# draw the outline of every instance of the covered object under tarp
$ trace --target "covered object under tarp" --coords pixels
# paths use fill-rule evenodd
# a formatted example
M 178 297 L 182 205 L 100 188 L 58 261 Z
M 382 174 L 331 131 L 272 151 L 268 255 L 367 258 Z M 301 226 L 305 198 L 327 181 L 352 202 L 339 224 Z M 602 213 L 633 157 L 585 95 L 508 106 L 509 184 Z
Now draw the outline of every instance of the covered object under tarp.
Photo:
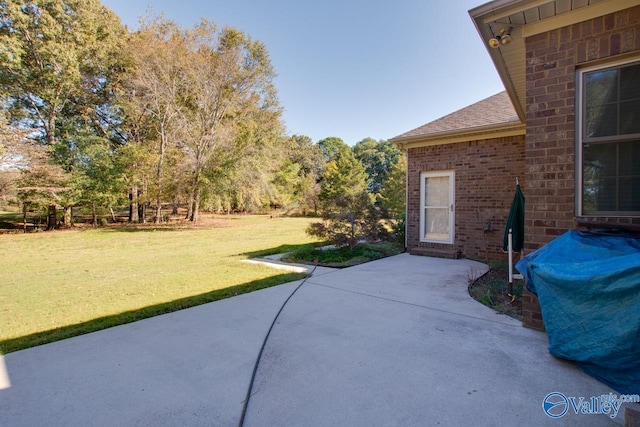
M 585 372 L 623 394 L 640 394 L 640 239 L 627 235 L 577 231 L 572 229 L 518 262 L 516 268 L 525 276 L 527 288 L 538 297 L 549 342 L 549 351 L 553 356 L 574 361 Z

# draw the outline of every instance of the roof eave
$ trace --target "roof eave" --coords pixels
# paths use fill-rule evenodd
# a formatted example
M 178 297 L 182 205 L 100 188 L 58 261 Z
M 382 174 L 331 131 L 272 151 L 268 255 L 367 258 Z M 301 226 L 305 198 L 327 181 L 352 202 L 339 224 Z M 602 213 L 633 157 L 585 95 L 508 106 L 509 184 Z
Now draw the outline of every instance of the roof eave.
M 511 16 L 525 12 L 530 9 L 544 7 L 559 0 L 494 0 L 470 10 L 469 14 L 492 60 L 519 117 L 522 122 L 525 118 L 526 104 L 526 83 L 525 79 L 526 55 L 525 39 L 529 37 L 554 30 L 640 5 L 640 0 L 603 0 L 585 5 L 577 6 L 569 10 L 528 23 L 511 23 Z M 496 49 L 489 47 L 488 42 L 500 27 L 511 27 L 512 42 L 507 46 L 501 46 Z
M 488 16 L 499 13 L 502 9 L 514 7 L 517 4 L 522 4 L 531 3 L 531 0 L 525 1 L 501 0 L 493 1 L 468 11 L 480 36 L 484 43 L 485 47 L 493 62 L 519 118 L 523 123 L 525 120 L 525 108 L 524 100 L 519 99 L 516 88 L 505 62 L 500 49 L 494 49 L 489 46 L 487 41 L 493 37 L 485 21 Z
M 478 17 L 482 16 L 483 17 L 502 14 L 505 10 L 512 10 L 525 9 L 533 4 L 548 2 L 552 0 L 493 0 L 469 10 L 469 13 L 474 20 Z
M 520 122 L 510 122 L 497 125 L 492 125 L 441 132 L 424 135 L 400 136 L 389 140 L 401 149 L 403 149 L 449 144 L 470 141 L 481 140 L 521 135 L 525 134 L 526 128 L 524 124 Z

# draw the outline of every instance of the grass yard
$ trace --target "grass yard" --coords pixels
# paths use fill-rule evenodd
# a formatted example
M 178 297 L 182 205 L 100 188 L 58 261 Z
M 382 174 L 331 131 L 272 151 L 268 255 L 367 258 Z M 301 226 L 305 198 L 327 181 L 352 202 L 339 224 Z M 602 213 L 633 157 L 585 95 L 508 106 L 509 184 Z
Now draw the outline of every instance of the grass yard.
M 299 218 L 271 218 L 267 216 L 227 216 L 210 219 L 207 226 L 187 228 L 154 228 L 150 225 L 136 228 L 114 227 L 41 233 L 0 235 L 0 352 L 5 353 L 204 303 L 302 278 L 302 274 L 283 274 L 267 267 L 249 265 L 240 261 L 252 256 L 289 251 L 317 240 L 306 235 L 304 230 L 313 219 Z

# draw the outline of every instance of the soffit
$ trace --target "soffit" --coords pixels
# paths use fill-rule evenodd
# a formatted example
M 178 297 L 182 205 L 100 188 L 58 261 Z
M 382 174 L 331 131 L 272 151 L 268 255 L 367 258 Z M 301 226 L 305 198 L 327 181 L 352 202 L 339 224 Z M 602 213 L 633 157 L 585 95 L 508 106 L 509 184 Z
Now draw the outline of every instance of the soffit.
M 496 0 L 469 11 L 479 33 L 485 44 L 521 120 L 524 121 L 526 94 L 526 65 L 525 38 L 538 34 L 560 28 L 640 4 L 640 0 Z M 502 29 L 511 27 L 512 42 L 495 49 L 488 46 L 488 41 L 500 33 Z

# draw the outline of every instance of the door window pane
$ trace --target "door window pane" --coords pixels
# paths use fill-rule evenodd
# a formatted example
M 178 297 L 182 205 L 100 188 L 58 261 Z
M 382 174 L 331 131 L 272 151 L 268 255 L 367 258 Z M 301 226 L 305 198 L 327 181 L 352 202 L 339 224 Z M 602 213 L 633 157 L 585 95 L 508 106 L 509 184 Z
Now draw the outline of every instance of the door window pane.
M 444 176 L 442 177 L 432 177 L 426 178 L 425 193 L 426 206 L 437 206 L 441 207 L 445 206 L 448 207 L 449 203 L 449 177 Z
M 431 240 L 448 240 L 449 236 L 449 208 L 425 208 L 425 223 L 424 238 Z
M 421 214 L 421 231 L 420 240 L 425 241 L 432 242 L 453 243 L 453 212 L 452 208 L 453 186 L 453 172 L 431 172 L 421 174 L 421 201 L 422 205 Z

